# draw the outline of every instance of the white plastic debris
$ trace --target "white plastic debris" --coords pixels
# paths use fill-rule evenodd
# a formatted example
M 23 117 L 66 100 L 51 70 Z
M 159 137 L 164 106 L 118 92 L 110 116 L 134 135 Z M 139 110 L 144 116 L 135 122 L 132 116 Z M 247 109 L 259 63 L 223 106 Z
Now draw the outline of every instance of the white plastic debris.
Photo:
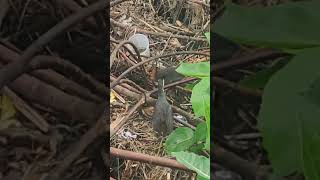
M 125 139 L 136 139 L 137 137 L 137 135 L 130 132 L 126 130 L 124 130 L 121 132 L 121 136 Z

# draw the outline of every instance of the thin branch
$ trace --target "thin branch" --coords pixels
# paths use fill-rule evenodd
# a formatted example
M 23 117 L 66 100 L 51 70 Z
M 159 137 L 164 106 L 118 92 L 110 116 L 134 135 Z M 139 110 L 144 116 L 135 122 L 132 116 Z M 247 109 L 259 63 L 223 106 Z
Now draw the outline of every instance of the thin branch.
M 120 42 L 113 51 L 110 58 L 110 70 L 111 68 L 116 56 L 116 54 L 123 45 L 133 57 L 140 62 L 142 61 L 140 53 L 138 49 L 135 45 L 135 44 L 130 41 L 127 40 Z M 140 67 L 145 79 L 145 86 L 147 87 L 148 82 L 148 78 L 144 66 L 142 66 Z M 138 58 L 136 58 L 136 57 L 131 50 L 127 49 L 129 48 L 124 45 L 128 44 L 132 46 Z
M 110 137 L 114 136 L 119 129 L 123 126 L 134 112 L 136 112 L 137 109 L 145 102 L 144 99 L 145 98 L 141 98 L 127 113 L 126 111 L 126 115 L 121 118 L 117 120 L 112 122 L 112 124 L 110 126 Z
M 215 160 L 215 162 L 223 164 L 227 165 L 225 166 L 227 167 L 243 176 L 246 179 L 269 179 L 270 174 L 269 169 L 268 167 L 264 166 L 260 166 L 256 164 L 243 159 L 236 154 L 232 152 L 228 151 L 216 144 L 213 144 L 214 148 L 212 148 Z M 279 180 L 285 180 L 281 178 L 280 178 Z
M 219 77 L 212 77 L 212 80 L 214 84 L 215 86 L 215 84 L 231 88 L 238 91 L 242 94 L 250 95 L 253 96 L 257 97 L 261 97 L 263 93 L 261 90 L 251 89 L 240 85 L 231 81 L 226 80 Z
M 245 66 L 253 63 L 271 60 L 275 58 L 277 58 L 289 55 L 289 54 L 278 51 L 270 50 L 262 50 L 255 52 L 241 57 L 239 58 L 235 58 L 221 62 L 222 63 L 215 63 L 212 65 L 211 72 L 215 73 L 215 72 L 219 71 L 223 71 L 228 69 L 237 67 L 241 66 Z
M 132 46 L 134 50 L 137 55 L 140 62 L 142 61 L 141 58 L 140 53 L 138 49 L 131 41 L 126 40 L 121 42 L 120 42 L 113 51 L 110 58 L 110 70 L 112 66 L 116 56 L 116 54 L 119 50 L 120 48 L 126 44 L 128 44 Z
M 111 155 L 116 157 L 123 158 L 123 159 L 136 161 L 148 163 L 161 166 L 167 167 L 184 170 L 186 171 L 193 172 L 193 171 L 189 169 L 185 166 L 179 163 L 175 160 L 162 157 L 157 157 L 144 154 L 130 151 L 118 149 L 116 148 L 110 147 L 110 151 Z

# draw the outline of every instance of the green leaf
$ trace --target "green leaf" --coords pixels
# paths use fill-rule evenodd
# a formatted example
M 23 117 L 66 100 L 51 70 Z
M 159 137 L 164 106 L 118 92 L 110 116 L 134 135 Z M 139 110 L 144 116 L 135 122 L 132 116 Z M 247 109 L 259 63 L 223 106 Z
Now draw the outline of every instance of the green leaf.
M 319 155 L 320 149 L 320 136 L 317 134 L 312 134 L 308 132 L 305 131 L 304 125 L 305 123 L 301 121 L 301 139 L 303 143 L 303 161 L 304 175 L 306 179 L 307 180 L 320 180 L 320 159 Z M 307 139 L 310 141 L 305 141 L 302 139 Z
M 201 143 L 199 144 L 195 144 L 191 146 L 188 150 L 191 152 L 195 153 L 199 153 L 203 150 L 205 145 L 203 144 L 205 143 Z
M 199 83 L 194 86 L 191 97 L 191 101 L 192 107 L 194 111 L 196 117 L 205 116 L 205 107 L 210 104 L 210 79 L 208 76 L 207 78 L 203 78 Z
M 206 138 L 205 149 L 209 151 L 210 151 L 210 136 Z
M 201 123 L 199 123 L 196 128 L 194 136 L 195 140 L 195 142 L 201 141 L 205 140 L 205 139 L 207 135 L 205 132 L 207 132 L 207 126 L 205 122 Z
M 311 134 L 318 134 L 320 131 L 320 107 L 308 97 L 309 92 L 315 92 L 310 89 L 320 86 L 320 69 L 319 71 L 320 63 L 318 59 L 320 55 L 320 47 L 317 48 L 306 49 L 295 56 L 287 65 L 272 76 L 265 87 L 262 99 L 262 103 L 258 118 L 258 125 L 263 137 L 263 145 L 267 151 L 272 165 L 276 175 L 285 176 L 297 171 L 301 173 L 306 173 L 312 170 L 310 168 L 317 167 L 316 172 L 320 172 L 319 166 L 313 166 L 314 162 L 309 158 L 307 153 L 311 149 L 319 149 L 319 144 L 312 142 L 312 139 L 300 132 L 307 132 Z M 300 125 L 303 121 L 303 127 Z M 319 95 L 319 91 L 316 93 Z
M 209 62 L 201 62 L 197 63 L 182 63 L 176 70 L 177 72 L 186 76 L 197 77 L 201 78 L 202 77 L 209 77 L 210 75 L 210 66 Z
M 317 79 L 313 82 L 312 82 L 311 86 L 307 89 L 305 91 L 301 92 L 301 95 L 305 97 L 308 101 L 320 107 L 320 78 L 318 79 Z
M 287 59 L 280 59 L 280 60 L 273 64 L 268 68 L 260 71 L 253 75 L 246 77 L 238 83 L 249 88 L 256 89 L 258 89 L 263 88 L 273 74 L 283 67 L 288 63 Z
M 283 180 L 283 177 L 276 176 L 274 173 L 271 173 L 268 178 L 268 180 Z
M 221 18 L 217 19 L 213 26 L 213 31 L 234 41 L 244 44 L 265 47 L 284 49 L 303 48 L 312 47 L 320 45 L 320 38 L 319 34 L 320 30 L 320 22 L 319 24 L 320 15 L 318 7 L 320 7 L 320 1 L 314 0 L 315 1 L 290 2 L 274 6 L 266 7 L 248 7 L 232 4 L 231 3 L 226 5 L 226 10 Z
M 205 35 L 210 46 L 210 32 L 206 32 Z
M 190 169 L 195 171 L 198 175 L 204 177 L 202 178 L 210 179 L 210 160 L 207 158 L 206 157 L 197 155 L 193 153 L 185 152 L 175 152 L 171 154 L 176 157 L 177 161 L 183 164 Z
M 206 149 L 210 151 L 210 100 L 208 101 L 203 101 L 204 103 L 205 111 L 206 127 L 206 132 L 207 132 L 205 148 Z
M 192 90 L 193 88 L 199 81 L 194 81 L 196 82 L 186 84 L 185 87 L 187 89 Z
M 166 140 L 165 144 L 165 148 L 166 152 L 170 154 L 170 153 L 174 152 L 187 150 L 193 143 L 194 145 L 194 133 L 192 129 L 185 127 L 181 127 L 177 128 L 170 134 Z
M 201 176 L 197 175 L 197 180 L 210 180 L 207 178 L 205 178 Z

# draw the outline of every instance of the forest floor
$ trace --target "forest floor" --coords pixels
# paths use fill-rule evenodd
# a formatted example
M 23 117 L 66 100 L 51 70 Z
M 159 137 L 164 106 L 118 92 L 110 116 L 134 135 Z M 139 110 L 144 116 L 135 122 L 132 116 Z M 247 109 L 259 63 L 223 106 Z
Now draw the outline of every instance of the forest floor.
M 133 34 L 138 33 L 144 34 L 148 37 L 150 45 L 150 57 L 183 51 L 189 51 L 210 52 L 208 44 L 205 40 L 204 33 L 209 31 L 210 20 L 209 13 L 209 7 L 205 4 L 199 1 L 188 1 L 188 3 L 182 5 L 183 14 L 178 15 L 174 21 L 172 15 L 161 13 L 171 9 L 170 13 L 179 10 L 179 6 L 174 6 L 167 3 L 171 1 L 164 1 L 160 4 L 152 3 L 157 1 L 139 0 L 135 1 L 127 1 L 111 8 L 110 16 L 111 16 L 110 40 L 111 52 L 113 52 L 116 46 L 123 41 L 129 39 Z M 141 73 L 141 69 L 136 69 L 126 76 L 127 79 L 121 85 L 114 88 L 115 99 L 111 104 L 111 124 L 110 128 L 115 130 L 113 134 L 112 132 L 110 143 L 112 147 L 149 155 L 157 157 L 163 157 L 172 158 L 165 153 L 163 144 L 165 139 L 156 134 L 151 125 L 153 109 L 153 105 L 148 103 L 132 113 L 130 117 L 125 116 L 139 103 L 142 94 L 155 88 L 154 84 L 155 78 L 155 72 L 154 61 L 144 65 L 146 74 Z M 112 177 L 119 179 L 195 179 L 195 174 L 174 168 L 158 166 L 143 162 L 113 158 L 112 157 L 111 172 Z M 190 101 L 191 91 L 185 88 L 185 83 L 168 89 L 166 92 L 169 103 L 191 116 L 192 112 Z M 111 68 L 111 82 L 128 68 L 136 63 L 125 48 L 119 50 Z M 158 65 L 165 67 L 177 66 L 182 62 L 195 62 L 208 61 L 207 57 L 190 54 L 191 55 L 176 55 L 166 58 L 158 59 Z M 175 118 L 179 118 L 187 123 L 186 117 L 174 111 Z M 184 125 L 176 121 L 173 127 L 180 127 Z M 148 59 L 142 57 L 142 61 Z M 189 38 L 194 36 L 195 40 Z

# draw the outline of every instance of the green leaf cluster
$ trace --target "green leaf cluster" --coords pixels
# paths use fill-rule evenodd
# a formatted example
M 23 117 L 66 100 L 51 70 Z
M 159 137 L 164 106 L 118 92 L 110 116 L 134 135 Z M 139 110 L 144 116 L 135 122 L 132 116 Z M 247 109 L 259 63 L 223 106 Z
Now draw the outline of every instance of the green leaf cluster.
M 187 167 L 197 172 L 197 179 L 210 179 L 210 159 L 206 157 L 198 155 L 197 154 L 204 150 L 210 151 L 210 62 L 201 62 L 197 63 L 182 63 L 176 70 L 177 72 L 186 76 L 199 78 L 200 80 L 195 84 L 189 84 L 187 88 L 192 89 L 191 102 L 194 113 L 196 117 L 205 117 L 205 123 L 199 123 L 194 132 L 191 128 L 185 127 L 181 127 L 176 129 L 170 134 L 166 140 L 165 145 L 165 149 L 167 153 L 172 155 L 176 157 L 177 161 L 183 164 Z M 205 33 L 206 38 L 210 41 L 210 33 Z

